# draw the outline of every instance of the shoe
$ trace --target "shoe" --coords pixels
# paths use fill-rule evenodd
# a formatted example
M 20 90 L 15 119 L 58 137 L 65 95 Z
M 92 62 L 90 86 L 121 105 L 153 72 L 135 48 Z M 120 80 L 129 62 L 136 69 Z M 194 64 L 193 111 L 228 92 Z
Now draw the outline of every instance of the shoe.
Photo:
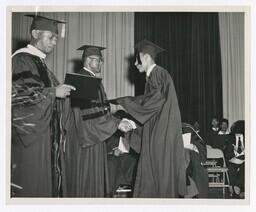
M 243 199 L 245 198 L 245 196 L 244 192 L 241 192 L 239 195 L 240 198 Z
M 130 185 L 120 185 L 116 191 L 119 192 L 131 192 L 131 190 L 132 190 Z
M 237 196 L 238 195 L 241 193 L 241 189 L 237 186 L 234 186 L 234 192 Z

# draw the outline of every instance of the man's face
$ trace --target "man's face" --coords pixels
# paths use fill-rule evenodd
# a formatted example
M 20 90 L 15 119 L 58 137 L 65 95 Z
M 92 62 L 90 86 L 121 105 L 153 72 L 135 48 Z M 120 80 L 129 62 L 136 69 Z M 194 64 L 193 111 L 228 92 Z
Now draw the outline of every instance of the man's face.
M 213 118 L 212 121 L 212 126 L 214 127 L 218 127 L 218 120 L 215 118 Z
M 194 126 L 195 131 L 196 130 L 199 130 L 200 128 L 200 126 L 198 122 L 196 121 L 193 126 Z
M 134 64 L 140 73 L 145 72 L 145 68 L 144 70 L 141 64 L 139 64 L 137 57 Z
M 35 30 L 38 31 L 38 36 L 36 40 L 37 40 L 35 45 L 36 47 L 37 48 L 46 54 L 48 54 L 52 52 L 57 43 L 58 37 L 58 35 L 57 34 L 50 31 L 47 31 Z
M 92 55 L 86 58 L 86 64 L 85 62 L 86 66 L 85 64 L 86 68 L 87 68 L 95 73 L 100 73 L 101 71 L 101 67 L 103 63 L 103 61 L 101 57 L 97 55 Z
M 141 65 L 144 70 L 147 70 L 148 65 L 146 60 L 147 54 L 139 53 L 139 56 L 141 61 Z
M 223 132 L 227 131 L 228 127 L 228 124 L 226 122 L 222 122 L 220 126 L 222 132 L 223 130 Z

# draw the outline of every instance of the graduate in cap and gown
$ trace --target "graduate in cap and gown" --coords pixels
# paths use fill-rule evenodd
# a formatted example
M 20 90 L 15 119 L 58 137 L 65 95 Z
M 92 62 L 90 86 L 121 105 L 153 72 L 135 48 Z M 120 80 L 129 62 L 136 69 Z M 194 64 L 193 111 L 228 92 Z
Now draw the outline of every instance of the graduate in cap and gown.
M 98 93 L 98 97 L 96 100 L 72 99 L 71 105 L 74 112 L 75 121 L 74 128 L 74 133 L 72 136 L 72 141 L 68 147 L 69 157 L 71 161 L 70 168 L 69 184 L 70 196 L 77 197 L 105 197 L 110 193 L 108 182 L 107 151 L 105 141 L 119 129 L 125 132 L 132 129 L 131 124 L 126 121 L 122 121 L 114 117 L 110 112 L 110 106 L 107 101 L 107 97 L 103 86 L 101 83 Z M 83 69 L 78 72 L 78 74 L 94 77 L 101 72 L 101 67 L 103 63 L 103 59 L 101 51 L 106 48 L 97 46 L 85 45 L 77 49 L 83 51 L 82 59 L 84 65 Z
M 65 176 L 65 170 L 63 150 L 64 138 L 65 110 L 66 98 L 74 87 L 64 84 L 60 84 L 54 75 L 48 68 L 45 63 L 45 59 L 53 50 L 57 42 L 58 36 L 58 24 L 63 22 L 51 19 L 42 16 L 26 15 L 33 18 L 30 30 L 31 34 L 31 42 L 24 48 L 17 50 L 12 56 L 12 132 L 11 155 L 11 181 L 13 197 L 61 197 L 66 195 Z
M 146 72 L 147 78 L 144 95 L 133 97 L 121 97 L 110 102 L 119 104 L 135 119 L 143 125 L 141 131 L 141 140 L 140 155 L 138 165 L 136 178 L 133 195 L 134 197 L 151 198 L 175 198 L 186 195 L 186 168 L 182 135 L 182 129 L 180 113 L 178 102 L 173 81 L 167 70 L 155 64 L 155 59 L 158 53 L 164 51 L 162 48 L 147 40 L 143 40 L 135 46 L 138 53 L 139 58 L 137 58 L 135 64 L 140 72 Z M 142 65 L 137 64 L 139 59 Z

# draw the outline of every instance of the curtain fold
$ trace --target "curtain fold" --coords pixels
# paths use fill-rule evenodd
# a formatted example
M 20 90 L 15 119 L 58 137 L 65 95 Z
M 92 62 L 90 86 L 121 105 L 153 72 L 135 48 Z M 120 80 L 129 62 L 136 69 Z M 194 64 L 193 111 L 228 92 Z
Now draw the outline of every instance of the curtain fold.
M 223 116 L 229 119 L 230 125 L 236 121 L 245 119 L 245 94 L 244 73 L 245 75 L 244 64 L 244 13 L 219 13 L 219 18 L 221 49 L 222 68 L 223 90 Z
M 202 13 L 180 12 L 164 13 L 150 12 L 135 13 L 135 43 L 145 38 L 163 47 L 166 51 L 160 54 L 157 59 L 157 63 L 167 69 L 173 78 L 177 93 L 182 119 L 182 121 L 192 123 L 197 120 L 201 127 L 201 133 L 204 134 L 210 125 L 211 119 L 214 116 L 222 117 L 222 85 L 221 62 L 218 17 L 218 13 Z M 143 86 L 141 86 L 143 79 L 135 84 L 137 94 L 143 92 Z
M 37 14 L 54 19 L 66 21 L 65 28 L 65 38 L 60 38 L 54 52 L 48 56 L 46 62 L 49 67 L 57 77 L 60 82 L 63 82 L 65 77 L 65 73 L 78 71 L 82 66 L 81 55 L 82 57 L 82 51 L 77 51 L 76 49 L 85 44 L 101 46 L 108 48 L 103 51 L 104 61 L 101 77 L 103 77 L 103 83 L 109 98 L 115 98 L 121 96 L 134 95 L 134 85 L 130 73 L 130 68 L 131 66 L 128 59 L 134 53 L 134 13 L 104 12 L 106 13 L 88 12 L 81 13 L 75 12 L 41 12 Z M 24 16 L 26 13 L 14 12 L 12 18 L 12 50 L 13 52 L 19 48 L 26 46 L 30 39 L 30 34 L 29 29 L 32 19 Z

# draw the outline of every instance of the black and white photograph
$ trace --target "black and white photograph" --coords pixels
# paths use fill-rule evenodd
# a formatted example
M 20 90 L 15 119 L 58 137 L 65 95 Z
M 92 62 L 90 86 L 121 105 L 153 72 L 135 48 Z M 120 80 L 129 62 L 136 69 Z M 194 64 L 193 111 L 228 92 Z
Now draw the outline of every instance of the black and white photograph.
M 9 205 L 28 200 L 81 200 L 85 205 L 87 200 L 117 203 L 121 201 L 175 201 L 194 202 L 232 204 L 248 205 L 251 196 L 250 159 L 251 146 L 250 125 L 250 74 L 249 53 L 251 7 L 247 5 L 232 7 L 173 8 L 163 7 L 102 7 L 84 6 L 60 7 L 31 5 L 27 6 L 6 6 L 7 35 L 9 39 L 6 45 L 9 86 L 7 92 L 9 103 L 9 134 L 6 147 L 6 198 Z

